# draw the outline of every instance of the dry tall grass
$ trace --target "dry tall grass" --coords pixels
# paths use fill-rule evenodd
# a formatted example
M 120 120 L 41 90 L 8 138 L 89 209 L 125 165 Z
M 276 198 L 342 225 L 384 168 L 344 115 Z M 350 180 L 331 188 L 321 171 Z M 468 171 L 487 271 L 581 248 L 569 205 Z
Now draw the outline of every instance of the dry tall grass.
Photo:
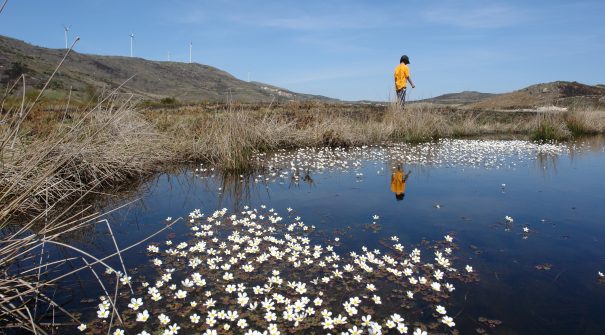
M 552 113 L 544 112 L 536 115 L 531 132 L 532 139 L 537 140 L 565 140 L 575 136 L 591 135 L 605 133 L 605 112 L 599 111 L 587 111 L 573 110 L 568 112 Z

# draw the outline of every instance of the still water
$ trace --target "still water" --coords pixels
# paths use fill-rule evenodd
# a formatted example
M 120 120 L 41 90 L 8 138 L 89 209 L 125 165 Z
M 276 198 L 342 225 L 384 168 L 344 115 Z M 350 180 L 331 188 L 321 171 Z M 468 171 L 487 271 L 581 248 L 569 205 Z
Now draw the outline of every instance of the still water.
M 460 140 L 418 145 L 401 145 L 352 149 L 308 149 L 257 156 L 263 169 L 248 175 L 223 174 L 206 166 L 187 167 L 175 173 L 161 174 L 140 188 L 136 194 L 136 201 L 108 215 L 119 246 L 127 246 L 165 226 L 167 217 L 185 217 L 196 208 L 208 214 L 218 209 L 242 210 L 245 206 L 257 207 L 263 204 L 283 214 L 289 206 L 307 224 L 312 225 L 325 236 L 339 236 L 341 251 L 358 250 L 362 245 L 372 249 L 379 247 L 381 241 L 397 235 L 405 247 L 416 245 L 422 240 L 435 241 L 447 234 L 454 236 L 459 248 L 456 263 L 472 265 L 479 278 L 478 282 L 458 285 L 446 307 L 461 334 L 605 334 L 605 285 L 597 273 L 605 271 L 605 138 L 592 138 L 562 145 L 540 145 L 519 141 Z M 98 255 L 107 254 L 114 247 L 104 225 L 98 225 L 95 234 L 89 234 L 82 243 Z M 144 244 L 123 255 L 127 266 L 143 274 L 148 264 Z M 183 221 L 157 236 L 151 241 L 186 240 L 188 229 Z M 407 177 L 404 195 L 393 193 L 402 187 L 392 185 L 392 174 L 399 165 Z M 84 308 L 84 315 L 94 315 L 94 302 L 90 308 Z M 133 197 L 116 201 L 122 204 L 132 201 Z M 89 293 L 99 289 L 91 287 Z

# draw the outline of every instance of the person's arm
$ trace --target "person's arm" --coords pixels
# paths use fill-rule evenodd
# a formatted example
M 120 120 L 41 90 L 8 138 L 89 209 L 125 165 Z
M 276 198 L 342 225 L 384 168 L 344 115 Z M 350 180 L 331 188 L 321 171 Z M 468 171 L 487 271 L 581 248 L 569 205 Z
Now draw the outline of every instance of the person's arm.
M 403 181 L 406 182 L 408 178 L 412 171 L 410 169 L 407 174 L 404 176 Z
M 410 84 L 411 84 L 412 88 L 415 88 L 415 86 L 412 81 L 411 77 L 408 77 L 407 79 Z

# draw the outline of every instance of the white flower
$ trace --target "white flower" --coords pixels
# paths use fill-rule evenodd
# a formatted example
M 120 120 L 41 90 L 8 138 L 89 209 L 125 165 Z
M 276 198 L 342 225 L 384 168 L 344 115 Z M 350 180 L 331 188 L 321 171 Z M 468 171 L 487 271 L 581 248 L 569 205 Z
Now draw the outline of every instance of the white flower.
M 423 329 L 417 328 L 416 328 L 413 334 L 414 335 L 428 335 L 427 332 L 422 330 Z
M 399 334 L 403 334 L 407 333 L 408 329 L 406 325 L 403 323 L 398 323 L 397 326 L 397 330 L 401 333 Z
M 473 270 L 472 266 L 468 265 L 466 265 L 465 269 L 468 273 L 472 273 L 473 271 Z
M 378 220 L 379 218 L 379 216 L 377 215 L 373 215 L 372 219 L 373 217 L 373 220 Z
M 77 328 L 79 329 L 77 330 L 83 331 L 87 328 L 86 324 L 80 324 Z
M 524 233 L 528 233 L 529 232 L 529 228 L 527 227 L 523 227 L 523 231 Z
M 128 303 L 128 307 L 134 310 L 138 310 L 139 307 L 143 305 L 143 302 L 141 298 L 131 298 L 131 301 L 129 305 Z
M 120 278 L 120 282 L 124 285 L 126 285 L 130 284 L 131 277 L 129 276 L 124 276 Z
M 124 335 L 124 330 L 117 328 L 119 329 L 116 329 L 113 333 L 113 335 Z
M 158 317 L 159 320 L 161 324 L 166 325 L 170 322 L 170 318 L 167 316 L 163 314 L 160 314 Z
M 514 221 L 512 217 L 508 216 L 505 216 L 505 221 L 509 223 L 512 223 Z
M 176 294 L 175 293 L 175 297 L 179 299 L 183 299 L 187 296 L 187 292 L 182 290 L 178 290 Z
M 148 333 L 148 332 L 144 330 L 139 333 L 137 334 L 140 335 L 152 335 Z
M 97 311 L 97 314 L 99 318 L 108 318 L 109 315 L 109 311 L 105 309 L 101 309 Z
M 598 276 L 603 278 L 604 276 L 605 278 L 605 274 L 599 271 L 598 274 Z
M 194 314 L 190 316 L 190 318 L 191 322 L 195 324 L 199 323 L 200 319 L 200 316 L 195 313 Z
M 352 328 L 348 329 L 348 332 L 352 335 L 361 335 L 363 331 L 362 329 L 358 329 L 357 326 L 353 326 Z
M 168 330 L 170 334 L 170 335 L 174 335 L 177 334 L 181 327 L 179 326 L 177 325 L 179 324 L 174 323 L 173 325 L 169 326 Z
M 444 237 L 447 242 L 452 242 L 453 240 L 453 238 L 449 235 L 445 235 Z
M 444 315 L 447 314 L 446 310 L 443 306 L 439 305 L 436 307 L 436 311 L 440 314 Z
M 452 318 L 448 316 L 444 316 L 442 319 L 442 322 L 448 326 L 450 327 L 454 327 L 455 325 L 455 324 Z
M 141 322 L 146 322 L 148 320 L 149 316 L 149 314 L 147 310 L 142 311 L 144 312 L 138 313 L 137 312 L 137 316 L 136 321 Z
M 243 329 L 247 327 L 248 325 L 246 319 L 242 319 L 244 318 L 240 319 L 239 319 L 237 323 L 237 326 Z
M 441 286 L 438 282 L 435 282 L 431 283 L 431 288 L 436 291 L 440 291 L 441 287 Z

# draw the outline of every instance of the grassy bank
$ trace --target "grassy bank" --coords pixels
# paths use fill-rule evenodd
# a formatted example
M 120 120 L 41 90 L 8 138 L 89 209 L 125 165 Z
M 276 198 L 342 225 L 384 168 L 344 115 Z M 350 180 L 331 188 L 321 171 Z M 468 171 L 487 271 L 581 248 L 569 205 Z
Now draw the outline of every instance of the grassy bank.
M 2 126 L 0 200 L 4 207 L 19 195 L 28 194 L 27 201 L 22 201 L 14 213 L 40 212 L 47 204 L 87 193 L 110 189 L 162 169 L 169 165 L 187 162 L 206 162 L 227 170 L 246 170 L 253 162 L 249 159 L 253 153 L 288 148 L 315 146 L 357 146 L 401 141 L 412 142 L 430 141 L 439 138 L 487 135 L 518 134 L 537 140 L 559 140 L 581 135 L 605 132 L 605 113 L 593 111 L 580 111 L 552 113 L 508 112 L 475 112 L 428 104 L 409 104 L 403 111 L 394 104 L 384 106 L 352 104 L 296 103 L 273 105 L 205 105 L 168 108 L 146 108 L 135 105 L 127 96 L 114 95 L 98 105 L 81 111 L 33 110 L 24 118 L 19 118 L 17 110 L 5 112 Z

